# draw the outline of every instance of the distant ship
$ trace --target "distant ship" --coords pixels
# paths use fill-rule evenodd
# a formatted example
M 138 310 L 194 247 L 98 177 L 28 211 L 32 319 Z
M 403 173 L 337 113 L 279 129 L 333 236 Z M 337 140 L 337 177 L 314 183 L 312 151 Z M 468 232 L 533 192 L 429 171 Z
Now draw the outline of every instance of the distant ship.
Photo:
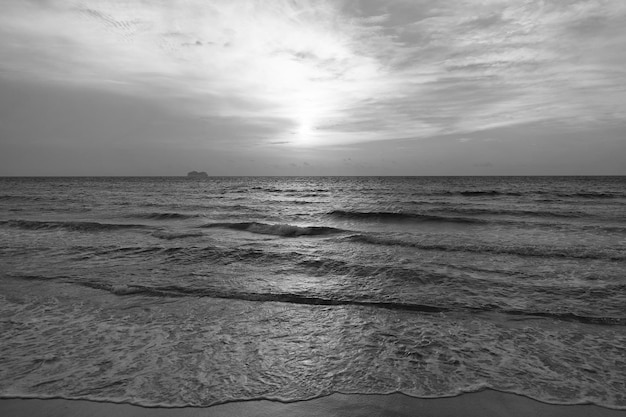
M 188 179 L 189 178 L 208 178 L 208 174 L 205 172 L 192 171 L 187 174 Z

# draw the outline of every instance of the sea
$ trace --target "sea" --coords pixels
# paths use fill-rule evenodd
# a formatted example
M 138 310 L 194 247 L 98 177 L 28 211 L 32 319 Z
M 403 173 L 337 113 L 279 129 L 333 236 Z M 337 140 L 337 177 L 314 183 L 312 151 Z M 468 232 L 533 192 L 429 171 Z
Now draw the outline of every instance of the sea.
M 166 407 L 203 406 L 250 399 L 298 401 L 336 393 L 400 393 L 423 398 L 445 397 L 487 389 L 515 393 L 553 404 L 593 404 L 626 411 L 626 177 L 144 177 L 8 178 L 0 178 L 0 397 L 84 399 Z

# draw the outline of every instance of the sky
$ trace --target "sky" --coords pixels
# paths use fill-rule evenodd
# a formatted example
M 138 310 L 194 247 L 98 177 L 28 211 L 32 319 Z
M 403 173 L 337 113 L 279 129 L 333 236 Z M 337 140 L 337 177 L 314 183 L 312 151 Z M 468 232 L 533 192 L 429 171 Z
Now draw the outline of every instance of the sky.
M 0 18 L 0 175 L 183 175 L 192 170 L 205 171 L 210 175 L 626 175 L 626 2 L 622 0 L 204 0 L 2 0 Z

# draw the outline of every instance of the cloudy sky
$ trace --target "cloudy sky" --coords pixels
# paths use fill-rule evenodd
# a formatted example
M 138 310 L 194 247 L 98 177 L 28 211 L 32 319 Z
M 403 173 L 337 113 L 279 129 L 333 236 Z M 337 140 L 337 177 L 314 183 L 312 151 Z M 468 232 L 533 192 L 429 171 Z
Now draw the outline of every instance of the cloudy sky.
M 626 2 L 622 0 L 192 0 L 1 0 L 0 11 L 0 175 L 182 175 L 191 170 L 203 170 L 213 175 L 447 175 L 626 174 Z

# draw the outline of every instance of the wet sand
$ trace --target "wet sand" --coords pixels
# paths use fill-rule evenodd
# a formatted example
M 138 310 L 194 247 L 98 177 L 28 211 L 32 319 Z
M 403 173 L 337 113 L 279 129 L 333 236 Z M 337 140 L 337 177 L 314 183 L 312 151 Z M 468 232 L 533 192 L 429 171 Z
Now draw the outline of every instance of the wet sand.
M 524 416 L 543 417 L 626 417 L 626 410 L 614 410 L 592 405 L 550 405 L 517 395 L 488 390 L 477 393 L 472 393 L 450 398 L 418 399 L 399 394 L 383 395 L 354 395 L 334 394 L 330 396 L 307 401 L 284 403 L 267 400 L 236 402 L 204 408 L 147 408 L 133 405 L 77 400 L 51 399 L 0 399 L 0 415 L 10 417 L 35 417 L 39 416 L 54 417 L 81 417 L 85 416 L 100 417 L 110 416 L 123 417 L 227 417 L 245 416 L 290 417 L 294 416 L 307 417 L 327 416 L 364 417 L 399 417 L 403 416 L 430 417 L 520 417 Z

